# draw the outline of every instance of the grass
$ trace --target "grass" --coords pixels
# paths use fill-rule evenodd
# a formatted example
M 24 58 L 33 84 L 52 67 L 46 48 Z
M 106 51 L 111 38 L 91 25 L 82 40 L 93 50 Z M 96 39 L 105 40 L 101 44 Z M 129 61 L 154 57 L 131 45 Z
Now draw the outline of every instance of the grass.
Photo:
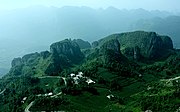
M 97 75 L 98 73 L 100 77 L 101 75 L 105 80 L 110 81 L 118 76 L 114 73 L 112 72 L 111 72 L 104 68 L 98 68 L 98 70 Z
M 53 88 L 57 86 L 56 84 L 58 83 L 59 79 L 60 78 L 45 77 L 47 78 L 40 78 L 40 82 L 39 86 L 43 88 Z
M 108 94 L 108 90 L 104 88 L 97 88 L 99 93 L 99 95 L 92 95 L 91 93 L 87 92 L 83 92 L 83 94 L 76 96 L 72 96 L 68 95 L 68 97 L 72 103 L 73 106 L 72 107 L 74 110 L 84 112 L 90 112 L 94 111 L 97 112 L 103 112 L 108 111 L 104 108 L 111 104 L 111 101 L 105 96 Z

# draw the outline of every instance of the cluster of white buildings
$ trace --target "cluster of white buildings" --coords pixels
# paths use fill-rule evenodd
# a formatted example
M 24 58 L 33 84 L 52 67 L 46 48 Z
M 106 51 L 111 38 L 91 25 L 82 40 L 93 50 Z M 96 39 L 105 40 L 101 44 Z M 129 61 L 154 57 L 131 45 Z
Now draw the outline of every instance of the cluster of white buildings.
M 78 74 L 71 73 L 70 76 L 74 81 L 75 84 L 80 84 L 78 83 L 82 80 L 80 79 L 86 79 L 86 81 L 85 81 L 88 85 L 91 84 L 96 84 L 94 83 L 96 82 L 91 79 L 87 77 L 84 77 L 82 72 L 78 72 Z M 111 99 L 115 97 L 115 96 L 111 94 L 106 96 L 108 99 Z
M 82 80 L 80 79 L 86 79 L 86 81 L 85 81 L 88 85 L 96 82 L 91 79 L 87 77 L 84 77 L 82 72 L 78 72 L 78 74 L 71 73 L 70 76 L 74 81 L 75 84 L 80 84 L 78 83 Z

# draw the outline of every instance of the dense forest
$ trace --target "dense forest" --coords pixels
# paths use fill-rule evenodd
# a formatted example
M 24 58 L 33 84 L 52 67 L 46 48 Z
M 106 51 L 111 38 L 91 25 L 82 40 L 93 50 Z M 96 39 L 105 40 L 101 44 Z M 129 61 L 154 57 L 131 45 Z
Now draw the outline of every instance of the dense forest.
M 18 57 L 13 59 L 9 73 L 0 79 L 0 111 L 5 112 L 18 112 L 23 111 L 27 112 L 32 111 L 56 111 L 79 112 L 79 111 L 86 112 L 139 112 L 143 111 L 150 112 L 176 112 L 180 111 L 180 76 L 180 50 L 174 48 L 172 39 L 168 36 L 162 35 L 155 32 L 135 31 L 133 32 L 129 32 L 112 34 L 110 35 L 90 43 L 81 39 L 65 39 L 51 44 L 49 50 L 27 54 L 22 57 Z

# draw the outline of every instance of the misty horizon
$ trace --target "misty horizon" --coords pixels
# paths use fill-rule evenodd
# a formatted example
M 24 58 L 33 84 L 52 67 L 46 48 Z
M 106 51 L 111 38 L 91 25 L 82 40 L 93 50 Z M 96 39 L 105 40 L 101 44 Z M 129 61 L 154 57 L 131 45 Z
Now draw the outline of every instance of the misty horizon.
M 19 0 L 8 0 L 4 1 L 0 0 L 0 9 L 1 11 L 6 10 L 20 9 L 25 8 L 37 6 L 55 7 L 60 8 L 66 6 L 75 6 L 80 7 L 84 6 L 89 7 L 95 9 L 105 9 L 109 7 L 114 7 L 121 10 L 124 9 L 130 10 L 133 9 L 137 9 L 141 8 L 150 11 L 157 10 L 164 11 L 173 12 L 175 13 L 180 12 L 180 8 L 179 8 L 178 4 L 180 4 L 180 1 L 176 0 L 155 0 L 141 0 L 135 1 L 127 0 L 125 1 L 121 0 L 115 1 L 117 0 L 110 0 L 112 1 L 106 0 L 93 0 L 89 1 L 85 0 L 75 0 L 77 1 L 69 0 L 64 1 L 62 0 L 25 0 L 27 1 Z
M 105 7 L 101 7 L 97 8 L 86 6 L 80 6 L 66 5 L 61 7 L 53 6 L 36 5 L 32 5 L 34 6 L 23 7 L 21 8 L 9 9 L 5 9 L 1 10 L 0 8 L 0 14 L 3 14 L 8 12 L 21 10 L 26 9 L 41 8 L 54 8 L 59 9 L 71 7 L 80 8 L 87 8 L 95 10 L 107 10 L 111 8 L 112 8 L 122 11 L 129 11 L 138 10 L 142 10 L 150 12 L 156 11 L 170 13 L 173 15 L 179 15 L 180 13 L 180 11 L 175 10 L 177 11 L 164 10 L 156 9 L 149 10 L 145 8 L 139 8 L 141 7 L 137 8 L 131 8 L 133 9 L 124 8 L 120 8 L 112 6 Z
M 56 42 L 66 38 L 78 39 L 82 39 L 91 43 L 103 37 L 105 37 L 111 34 L 135 31 L 151 31 L 156 32 L 159 34 L 166 35 L 172 37 L 175 48 L 180 48 L 179 43 L 180 43 L 178 30 L 179 26 L 178 22 L 180 14 L 178 7 L 177 8 L 178 1 L 174 0 L 169 2 L 168 0 L 161 1 L 150 0 L 146 0 L 146 3 L 142 0 L 134 1 L 126 0 L 128 1 L 103 0 L 105 1 L 97 0 L 88 1 L 84 0 L 78 0 L 75 2 L 71 0 L 64 1 L 60 0 L 38 0 L 40 1 L 34 0 L 28 1 L 18 0 L 14 0 L 0 1 L 0 40 L 4 43 L 1 43 L 0 48 L 0 53 L 2 54 L 0 58 L 0 69 L 2 68 L 9 69 L 11 60 L 16 57 L 22 56 L 27 53 L 37 52 L 44 50 L 48 50 L 48 46 L 54 42 Z M 13 52 L 7 52 L 11 50 Z M 169 29 L 169 25 L 171 29 Z

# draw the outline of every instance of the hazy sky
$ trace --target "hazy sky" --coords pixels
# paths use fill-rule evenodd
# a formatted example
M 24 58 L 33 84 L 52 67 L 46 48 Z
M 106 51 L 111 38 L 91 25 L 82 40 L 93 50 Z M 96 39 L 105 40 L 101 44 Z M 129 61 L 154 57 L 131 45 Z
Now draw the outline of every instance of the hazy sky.
M 179 7 L 180 1 L 180 0 L 0 0 L 0 10 L 9 9 L 13 9 L 27 7 L 36 5 L 53 6 L 59 7 L 66 6 L 88 6 L 94 8 L 105 8 L 111 6 L 113 6 L 120 9 L 132 9 L 143 8 L 149 10 L 154 10 L 159 9 L 157 10 L 175 11 L 180 11 L 180 5 Z

